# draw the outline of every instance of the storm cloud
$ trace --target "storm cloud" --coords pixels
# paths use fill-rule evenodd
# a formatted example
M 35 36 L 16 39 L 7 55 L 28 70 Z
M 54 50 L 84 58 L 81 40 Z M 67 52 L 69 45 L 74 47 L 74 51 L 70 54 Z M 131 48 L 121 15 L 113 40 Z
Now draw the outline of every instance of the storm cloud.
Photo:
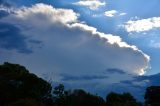
M 141 75 L 145 73 L 145 69 L 148 68 L 150 57 L 144 53 L 135 46 L 134 45 L 130 45 L 125 42 L 118 36 L 110 34 L 107 34 L 97 31 L 97 29 L 81 22 L 78 19 L 79 14 L 70 9 L 58 9 L 53 7 L 49 5 L 44 4 L 40 4 L 36 4 L 31 7 L 25 7 L 17 9 L 16 8 L 14 12 L 7 16 L 2 18 L 1 22 L 5 23 L 9 23 L 19 28 L 21 32 L 20 31 L 22 37 L 27 37 L 28 40 L 33 40 L 42 42 L 43 47 L 39 48 L 35 48 L 33 53 L 28 55 L 23 55 L 23 59 L 19 61 L 16 59 L 22 58 L 21 55 L 17 55 L 15 52 L 16 61 L 12 58 L 13 63 L 14 61 L 25 64 L 34 71 L 38 70 L 44 72 L 44 67 L 49 71 L 53 71 L 57 74 L 66 73 L 77 75 L 86 75 L 94 73 L 98 75 L 107 69 L 118 69 L 122 70 L 126 73 L 132 74 Z M 33 63 L 36 65 L 31 65 Z M 39 66 L 39 68 L 35 67 Z M 30 45 L 29 43 L 26 44 Z M 21 44 L 18 45 L 21 46 Z

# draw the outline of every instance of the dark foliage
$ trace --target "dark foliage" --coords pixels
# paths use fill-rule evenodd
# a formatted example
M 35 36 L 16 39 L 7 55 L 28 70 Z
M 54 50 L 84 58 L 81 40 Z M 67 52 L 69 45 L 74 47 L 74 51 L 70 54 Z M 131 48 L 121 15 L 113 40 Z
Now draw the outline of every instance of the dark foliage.
M 145 105 L 148 106 L 160 106 L 160 86 L 153 86 L 149 87 L 146 89 L 145 98 Z
M 90 94 L 85 92 L 86 91 L 79 89 L 77 89 L 73 91 L 64 91 L 63 95 L 62 95 L 56 99 L 55 105 L 56 104 L 59 106 L 104 106 L 105 104 L 105 102 L 101 97 L 93 95 Z M 58 87 L 60 87 L 59 85 Z
M 0 105 L 4 105 L 17 101 L 18 103 L 19 99 L 23 99 L 30 98 L 36 101 L 40 101 L 44 102 L 49 100 L 50 97 L 51 99 L 51 90 L 52 88 L 50 84 L 44 80 L 40 78 L 39 79 L 36 75 L 29 73 L 29 71 L 25 69 L 25 67 L 15 64 L 5 63 L 2 65 L 0 65 Z
M 136 100 L 130 93 L 126 93 L 120 94 L 112 92 L 108 94 L 105 101 L 99 96 L 88 93 L 81 89 L 77 89 L 72 91 L 70 90 L 66 91 L 64 85 L 60 84 L 53 89 L 52 90 L 51 84 L 31 73 L 24 67 L 17 64 L 12 64 L 7 62 L 2 65 L 0 65 L 0 106 L 142 106 L 142 104 L 136 101 Z M 160 106 L 160 87 L 158 86 L 153 86 L 147 88 L 145 96 L 145 102 L 146 106 Z
M 106 105 L 109 106 L 141 106 L 141 104 L 137 102 L 135 98 L 129 93 L 117 94 L 119 93 L 110 92 L 112 93 L 108 94 L 108 96 L 106 98 Z

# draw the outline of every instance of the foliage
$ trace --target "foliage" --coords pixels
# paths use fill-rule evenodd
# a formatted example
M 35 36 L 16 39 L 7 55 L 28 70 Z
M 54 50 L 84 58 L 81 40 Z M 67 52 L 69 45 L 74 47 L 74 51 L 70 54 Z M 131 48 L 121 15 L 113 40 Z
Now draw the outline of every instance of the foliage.
M 73 91 L 64 91 L 66 92 L 63 98 L 60 99 L 60 105 L 58 106 L 103 106 L 105 103 L 103 99 L 101 97 L 93 95 L 90 94 L 85 92 L 86 91 L 79 89 L 77 89 Z
M 72 91 L 70 90 L 66 91 L 64 85 L 60 84 L 52 89 L 51 84 L 44 80 L 31 73 L 24 67 L 17 64 L 12 64 L 7 62 L 2 65 L 0 65 L 0 106 L 142 106 L 142 104 L 136 101 L 136 100 L 130 93 L 126 93 L 120 94 L 112 92 L 107 95 L 106 100 L 105 102 L 104 99 L 99 96 L 88 93 L 81 89 L 76 89 Z M 146 89 L 145 100 L 145 102 L 146 106 L 160 106 L 160 86 L 151 86 Z
M 160 86 L 153 86 L 149 87 L 146 89 L 145 98 L 145 104 L 148 106 L 160 106 Z
M 31 98 L 40 101 L 44 102 L 49 100 L 48 99 L 51 97 L 51 90 L 52 88 L 50 84 L 44 80 L 40 78 L 39 79 L 36 75 L 29 73 L 29 72 L 26 68 L 17 64 L 4 63 L 3 65 L 0 65 L 0 103 L 1 105 L 11 103 L 16 101 L 20 99 Z
M 135 98 L 129 93 L 118 94 L 118 93 L 111 92 L 111 94 L 110 92 L 106 98 L 106 102 L 107 106 L 141 106 L 141 104 L 137 102 Z

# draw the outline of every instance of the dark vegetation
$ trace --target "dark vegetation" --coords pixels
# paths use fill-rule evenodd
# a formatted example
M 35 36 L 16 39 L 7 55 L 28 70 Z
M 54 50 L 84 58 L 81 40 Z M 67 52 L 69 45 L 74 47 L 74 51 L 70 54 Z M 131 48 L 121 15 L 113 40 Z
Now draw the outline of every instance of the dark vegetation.
M 149 106 L 160 106 L 160 87 L 158 86 L 154 86 L 148 87 L 146 90 L 145 97 L 145 103 L 143 104 L 137 101 L 130 93 L 126 93 L 120 94 L 112 92 L 107 95 L 105 100 L 99 96 L 88 93 L 81 89 L 76 89 L 72 91 L 70 90 L 66 91 L 63 85 L 61 84 L 60 84 L 52 89 L 52 86 L 46 81 L 29 72 L 26 68 L 17 64 L 11 64 L 6 62 L 2 65 L 0 65 L 0 106 L 144 106 L 142 105 Z

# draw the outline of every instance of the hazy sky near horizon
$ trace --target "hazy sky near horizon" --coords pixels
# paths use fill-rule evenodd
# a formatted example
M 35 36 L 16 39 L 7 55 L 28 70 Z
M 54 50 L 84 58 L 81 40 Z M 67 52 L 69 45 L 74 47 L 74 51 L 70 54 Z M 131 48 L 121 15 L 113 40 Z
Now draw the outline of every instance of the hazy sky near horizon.
M 104 86 L 119 83 L 128 80 L 133 80 L 135 76 L 144 75 L 150 75 L 159 73 L 160 65 L 160 13 L 159 9 L 160 1 L 158 0 L 91 0 L 68 0 L 70 1 L 62 0 L 0 0 L 0 63 L 7 61 L 24 65 L 30 70 L 38 75 L 45 77 L 45 76 L 50 77 L 56 81 L 66 83 L 70 86 L 73 85 L 87 87 L 88 83 L 94 86 L 96 90 L 104 87 Z M 137 83 L 133 83 L 136 85 L 147 83 L 147 80 Z M 78 81 L 80 85 L 76 85 Z M 92 90 L 90 87 L 86 89 Z

